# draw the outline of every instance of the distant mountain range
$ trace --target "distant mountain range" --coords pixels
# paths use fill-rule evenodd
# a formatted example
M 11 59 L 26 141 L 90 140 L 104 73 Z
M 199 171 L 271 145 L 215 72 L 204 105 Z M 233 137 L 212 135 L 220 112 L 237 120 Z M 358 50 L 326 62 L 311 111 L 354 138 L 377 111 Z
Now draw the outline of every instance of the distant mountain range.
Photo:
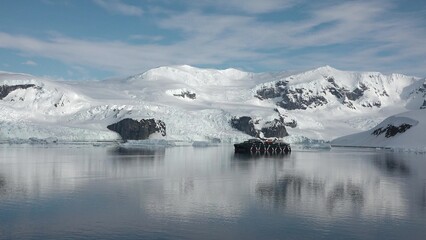
M 262 129 L 273 124 L 281 123 L 285 125 L 289 136 L 285 139 L 290 142 L 320 140 L 329 140 L 349 134 L 361 132 L 372 128 L 389 116 L 407 111 L 419 111 L 423 114 L 426 107 L 426 80 L 399 74 L 384 75 L 377 72 L 355 72 L 343 71 L 327 66 L 300 73 L 281 72 L 277 73 L 253 73 L 232 69 L 219 70 L 213 69 L 202 69 L 185 65 L 161 67 L 152 69 L 144 73 L 122 79 L 95 81 L 59 81 L 41 78 L 25 74 L 0 72 L 0 140 L 19 141 L 34 138 L 40 139 L 55 138 L 61 141 L 83 141 L 116 140 L 121 138 L 116 132 L 108 130 L 107 126 L 126 118 L 139 119 L 154 119 L 163 121 L 167 129 L 166 137 L 153 134 L 151 138 L 165 138 L 171 140 L 200 141 L 219 140 L 226 142 L 238 141 L 251 137 L 231 125 L 232 118 L 249 117 L 256 133 L 262 135 Z

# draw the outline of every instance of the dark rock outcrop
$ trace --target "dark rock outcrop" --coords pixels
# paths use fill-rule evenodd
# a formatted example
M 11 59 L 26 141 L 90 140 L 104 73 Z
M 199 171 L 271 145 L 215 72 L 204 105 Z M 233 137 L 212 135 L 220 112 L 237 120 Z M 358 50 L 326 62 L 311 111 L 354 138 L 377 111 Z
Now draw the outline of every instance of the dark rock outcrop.
M 261 130 L 256 130 L 255 125 L 259 123 L 254 121 L 251 117 L 245 116 L 237 118 L 235 117 L 231 119 L 231 126 L 236 129 L 254 137 L 260 137 L 263 132 L 263 137 L 270 138 L 276 137 L 281 138 L 289 135 L 286 130 L 284 121 L 283 117 L 266 122 L 261 128 Z
M 288 85 L 289 81 L 278 81 L 273 85 L 265 86 L 257 91 L 255 96 L 261 100 L 270 99 L 275 99 L 276 105 L 288 110 L 305 110 L 309 108 L 314 108 L 328 104 L 328 100 L 325 96 L 329 94 L 333 95 L 337 100 L 348 108 L 355 109 L 354 101 L 360 100 L 364 95 L 365 91 L 370 90 L 364 83 L 359 83 L 357 87 L 351 91 L 343 86 L 338 85 L 334 78 L 330 76 L 324 76 L 324 80 L 327 81 L 327 85 L 321 89 L 316 93 L 311 90 L 303 88 L 295 88 Z M 381 107 L 381 102 L 373 102 L 371 103 L 365 103 L 360 106 L 367 107 Z M 381 96 L 389 96 L 387 92 L 383 91 L 382 93 L 376 93 Z
M 419 108 L 422 109 L 426 109 L 426 100 L 424 100 L 423 105 Z
M 279 97 L 281 97 L 283 93 L 282 94 L 283 89 L 285 89 L 288 83 L 288 81 L 279 81 L 275 83 L 275 87 L 265 87 L 261 89 L 258 90 L 257 93 L 256 97 L 262 100 L 265 99 L 269 99 Z
M 269 138 L 276 137 L 281 138 L 287 136 L 288 136 L 283 119 L 275 119 L 272 121 L 270 121 L 265 124 L 262 128 L 261 131 L 263 133 L 264 137 Z
M 404 123 L 398 126 L 394 126 L 389 124 L 386 128 L 377 128 L 370 134 L 378 136 L 384 133 L 385 133 L 385 137 L 388 138 L 392 137 L 398 134 L 399 133 L 403 133 L 412 127 L 412 125 Z
M 371 102 L 366 103 L 362 103 L 361 106 L 371 108 L 374 106 L 380 108 L 381 106 L 381 102 L 379 101 L 374 102 L 370 103 Z
M 305 110 L 308 108 L 313 108 L 327 104 L 329 102 L 322 96 L 305 96 L 301 93 L 304 91 L 300 89 L 296 89 L 296 91 L 290 90 L 286 94 L 282 96 L 282 100 L 281 101 L 277 103 L 277 105 L 285 109 L 290 110 L 295 110 L 300 109 Z
M 131 140 L 141 140 L 148 139 L 150 135 L 157 132 L 161 134 L 162 136 L 166 136 L 166 126 L 164 122 L 160 120 L 150 119 L 143 119 L 139 121 L 130 118 L 126 118 L 116 123 L 107 126 L 108 129 L 117 132 L 121 136 L 124 141 Z
M 269 87 L 265 87 L 257 91 L 255 97 L 259 98 L 260 100 L 276 98 L 282 98 L 276 102 L 277 105 L 285 109 L 289 110 L 293 110 L 300 109 L 305 110 L 308 108 L 313 108 L 324 105 L 328 103 L 326 99 L 322 96 L 314 95 L 308 90 L 300 88 L 291 89 L 287 87 L 288 81 L 280 81 L 275 83 L 275 86 Z
M 187 98 L 185 97 L 192 99 L 196 99 L 196 93 L 195 93 L 188 91 L 183 91 L 179 94 L 173 94 L 173 96 L 181 97 L 183 98 Z
M 0 88 L 0 100 L 1 100 L 6 97 L 9 93 L 18 89 L 27 89 L 32 87 L 36 87 L 36 85 L 32 84 L 23 84 L 19 85 L 15 85 L 11 86 L 7 85 L 1 85 Z
M 238 118 L 234 117 L 231 120 L 231 126 L 236 129 L 249 135 L 254 137 L 258 137 L 259 133 L 258 132 L 255 128 L 254 123 L 251 117 L 245 116 L 243 116 Z
M 297 121 L 293 119 L 291 121 L 285 122 L 285 125 L 286 127 L 295 128 L 297 127 Z

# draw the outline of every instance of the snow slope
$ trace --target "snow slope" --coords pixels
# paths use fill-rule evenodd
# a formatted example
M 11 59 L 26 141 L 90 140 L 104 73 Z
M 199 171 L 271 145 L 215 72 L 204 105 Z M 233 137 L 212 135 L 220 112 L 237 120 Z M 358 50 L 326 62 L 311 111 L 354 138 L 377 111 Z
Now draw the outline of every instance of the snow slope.
M 56 137 L 63 141 L 76 141 L 117 140 L 119 136 L 105 127 L 124 118 L 155 118 L 166 122 L 168 140 L 204 141 L 218 138 L 226 142 L 239 141 L 250 137 L 230 127 L 231 117 L 250 116 L 261 125 L 282 115 L 291 127 L 286 128 L 290 135 L 286 140 L 291 142 L 311 139 L 330 140 L 337 137 L 366 130 L 376 125 L 388 116 L 411 109 L 419 109 L 424 102 L 426 91 L 426 80 L 397 74 L 387 75 L 372 72 L 364 73 L 341 71 L 328 66 L 300 73 L 251 73 L 233 69 L 204 69 L 183 65 L 156 68 L 129 78 L 100 81 L 75 82 L 71 81 L 56 81 L 23 74 L 0 72 L 0 86 L 35 85 L 24 89 L 16 89 L 0 100 L 0 140 Z
M 385 119 L 385 120 L 372 129 L 367 131 L 342 137 L 336 139 L 331 142 L 332 145 L 337 146 L 347 146 L 370 147 L 379 147 L 402 148 L 420 150 L 426 151 L 426 109 L 418 110 L 410 111 L 395 115 Z

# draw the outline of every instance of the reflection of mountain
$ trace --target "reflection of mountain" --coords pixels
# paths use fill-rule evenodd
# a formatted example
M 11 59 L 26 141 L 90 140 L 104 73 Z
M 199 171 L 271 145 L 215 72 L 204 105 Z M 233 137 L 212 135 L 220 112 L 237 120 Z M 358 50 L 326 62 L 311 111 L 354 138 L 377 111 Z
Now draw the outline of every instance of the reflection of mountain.
M 304 178 L 303 176 L 287 175 L 275 182 L 267 184 L 259 184 L 257 187 L 256 192 L 261 198 L 265 198 L 273 201 L 274 204 L 286 207 L 288 203 L 296 203 L 302 201 L 306 201 L 307 198 L 314 198 L 315 201 L 323 203 L 327 210 L 331 212 L 339 205 L 345 205 L 349 204 L 353 207 L 362 207 L 364 200 L 364 192 L 361 186 L 359 186 L 350 182 L 342 182 L 334 183 L 331 188 L 326 186 L 325 182 L 318 179 L 314 179 Z
M 6 181 L 4 177 L 0 175 L 0 195 L 5 191 L 6 185 Z
M 281 171 L 270 172 L 269 178 L 258 181 L 255 187 L 255 192 L 257 196 L 264 204 L 279 208 L 287 212 L 298 212 L 302 211 L 307 214 L 318 216 L 343 215 L 351 216 L 354 214 L 366 217 L 392 216 L 403 217 L 426 207 L 426 187 L 422 178 L 426 164 L 421 157 L 412 154 L 356 151 L 343 153 L 336 152 L 324 153 L 318 158 L 317 153 L 297 153 L 292 154 L 294 164 L 285 166 Z M 301 159 L 298 155 L 304 156 Z
M 274 202 L 280 202 L 285 203 L 288 197 L 300 199 L 302 187 L 306 184 L 306 186 L 310 186 L 312 184 L 307 184 L 306 180 L 299 176 L 293 176 L 289 175 L 291 176 L 286 176 L 277 181 L 275 184 L 259 184 L 256 191 L 258 193 L 263 197 L 272 198 Z M 317 185 L 317 183 L 314 184 Z
M 393 154 L 387 154 L 383 155 L 375 155 L 374 161 L 374 165 L 384 172 L 384 173 L 401 176 L 406 176 L 410 174 L 410 170 L 409 168 L 403 160 L 399 159 Z
M 393 217 L 405 219 L 412 213 L 426 207 L 425 183 L 423 178 L 426 167 L 426 162 L 418 155 L 389 154 L 381 152 L 367 151 L 296 151 L 282 159 L 260 157 L 250 160 L 242 160 L 233 154 L 233 147 L 202 148 L 180 147 L 157 149 L 102 147 L 65 147 L 56 145 L 49 148 L 34 146 L 30 147 L 0 148 L 0 189 L 0 193 L 7 186 L 7 193 L 14 201 L 20 197 L 38 200 L 67 197 L 78 198 L 85 198 L 88 193 L 97 197 L 94 210 L 84 208 L 84 212 L 88 217 L 92 213 L 103 217 L 107 212 L 97 210 L 113 208 L 125 219 L 124 209 L 131 213 L 137 209 L 155 217 L 172 219 L 189 218 L 204 216 L 221 219 L 239 219 L 256 210 L 264 211 L 264 207 L 272 206 L 299 216 L 311 216 L 326 222 L 338 216 L 349 217 L 359 217 L 366 220 Z M 80 200 L 74 206 L 77 212 L 81 209 Z
M 354 207 L 362 207 L 362 206 L 364 202 L 364 193 L 361 187 L 353 184 L 349 182 L 350 183 L 342 184 L 337 184 L 332 191 L 327 193 L 327 208 L 331 213 L 335 207 L 341 202 L 346 202 L 350 203 Z

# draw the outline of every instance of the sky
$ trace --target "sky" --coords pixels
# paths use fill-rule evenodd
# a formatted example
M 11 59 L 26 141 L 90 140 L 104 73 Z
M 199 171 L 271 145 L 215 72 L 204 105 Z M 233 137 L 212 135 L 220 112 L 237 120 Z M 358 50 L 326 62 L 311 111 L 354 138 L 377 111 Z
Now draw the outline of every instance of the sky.
M 426 1 L 422 0 L 350 0 L 325 0 L 321 1 L 299 0 L 138 0 L 2 0 L 0 4 L 0 71 L 29 73 L 33 75 L 75 80 L 101 79 L 140 73 L 159 66 L 187 64 L 191 66 L 223 69 L 230 67 L 253 72 L 304 70 L 327 65 L 343 70 L 364 71 L 379 71 L 385 73 L 401 73 L 426 78 Z

